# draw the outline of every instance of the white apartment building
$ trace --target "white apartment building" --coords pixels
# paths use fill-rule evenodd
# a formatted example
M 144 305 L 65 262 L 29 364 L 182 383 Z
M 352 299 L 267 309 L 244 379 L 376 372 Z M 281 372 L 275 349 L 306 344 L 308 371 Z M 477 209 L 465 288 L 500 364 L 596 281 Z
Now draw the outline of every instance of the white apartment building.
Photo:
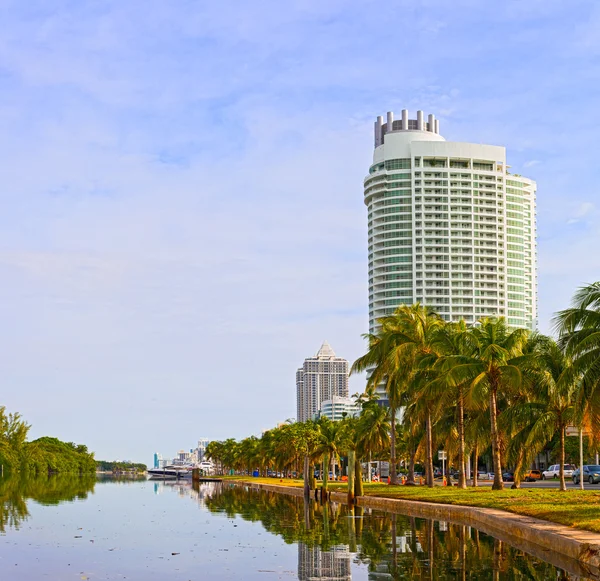
M 314 357 L 305 359 L 303 366 L 296 371 L 297 403 L 297 421 L 302 422 L 312 419 L 319 411 L 323 401 L 330 400 L 335 396 L 348 397 L 348 381 L 349 365 L 347 360 L 337 356 L 326 340 Z
M 417 111 L 417 119 L 410 119 L 405 109 L 398 121 L 390 111 L 385 122 L 380 115 L 375 123 L 375 146 L 373 162 L 364 181 L 364 200 L 368 210 L 369 284 L 369 329 L 374 333 L 379 318 L 393 313 L 398 305 L 418 302 L 432 307 L 447 320 L 464 320 L 471 324 L 484 316 L 504 316 L 510 326 L 535 329 L 537 321 L 536 182 L 509 172 L 505 147 L 447 141 L 439 134 L 439 121 L 432 115 L 425 119 L 422 111 Z
M 348 397 L 334 396 L 328 400 L 324 400 L 321 404 L 318 417 L 327 417 L 333 421 L 338 421 L 343 419 L 346 417 L 356 417 L 360 415 L 361 408 L 357 405 L 355 401 Z

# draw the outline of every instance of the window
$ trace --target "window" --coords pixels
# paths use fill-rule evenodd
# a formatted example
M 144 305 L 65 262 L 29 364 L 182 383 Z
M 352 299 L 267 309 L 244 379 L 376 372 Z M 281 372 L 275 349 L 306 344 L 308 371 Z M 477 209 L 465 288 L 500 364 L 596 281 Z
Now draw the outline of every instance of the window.
M 385 169 L 388 170 L 411 169 L 411 159 L 392 159 L 385 161 Z
M 439 159 L 432 158 L 428 159 L 424 158 L 423 161 L 423 166 L 426 167 L 443 168 L 447 167 L 447 160 L 443 158 Z

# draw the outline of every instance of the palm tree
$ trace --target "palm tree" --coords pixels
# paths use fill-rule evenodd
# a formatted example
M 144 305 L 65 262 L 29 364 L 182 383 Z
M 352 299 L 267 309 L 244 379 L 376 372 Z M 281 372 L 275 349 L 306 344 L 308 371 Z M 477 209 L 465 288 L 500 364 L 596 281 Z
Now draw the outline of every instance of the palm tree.
M 389 408 L 381 406 L 375 401 L 371 400 L 364 404 L 361 414 L 358 419 L 355 433 L 358 457 L 367 459 L 370 461 L 372 457 L 380 454 L 390 446 L 390 417 Z M 369 464 L 369 481 L 371 472 Z
M 401 435 L 398 446 L 402 454 L 408 458 L 408 466 L 407 483 L 411 484 L 415 484 L 415 463 L 420 444 L 424 439 L 425 435 L 424 422 L 418 420 L 418 416 L 415 410 L 415 403 L 408 401 L 404 411 L 401 429 Z
M 580 384 L 578 376 L 574 373 L 571 359 L 566 355 L 556 342 L 546 337 L 537 353 L 536 360 L 540 366 L 540 370 L 530 402 L 526 407 L 529 411 L 530 415 L 536 418 L 525 444 L 525 449 L 537 451 L 553 438 L 556 432 L 559 436 L 559 453 L 560 467 L 559 471 L 560 485 L 560 490 L 566 490 L 564 475 L 565 451 L 565 433 L 567 425 L 572 424 L 576 415 L 575 396 Z
M 471 356 L 457 356 L 448 358 L 455 363 L 448 371 L 450 381 L 456 384 L 466 383 L 468 391 L 487 395 L 490 420 L 494 481 L 492 490 L 503 490 L 501 451 L 502 438 L 498 428 L 498 397 L 506 391 L 519 389 L 524 381 L 522 372 L 533 361 L 533 354 L 523 355 L 523 349 L 530 333 L 524 329 L 509 330 L 504 319 L 483 318 L 471 331 L 474 350 Z
M 587 415 L 587 421 L 593 426 L 598 426 L 600 422 L 600 282 L 595 282 L 578 289 L 573 298 L 571 307 L 557 313 L 554 320 L 556 329 L 559 333 L 561 346 L 565 348 L 566 355 L 573 359 L 573 372 L 581 375 L 580 388 L 576 394 L 577 406 L 580 411 L 578 422 L 581 426 L 583 419 L 583 415 Z
M 467 358 L 473 355 L 474 348 L 470 330 L 464 321 L 448 324 L 436 335 L 436 348 L 442 357 L 434 364 L 440 376 L 435 378 L 429 388 L 435 393 L 437 388 L 439 399 L 445 409 L 454 412 L 457 434 L 457 450 L 459 470 L 458 487 L 466 489 L 466 457 L 465 412 L 466 394 L 468 381 L 457 381 L 447 371 L 457 364 L 463 356 Z
M 374 387 L 383 384 L 388 398 L 391 418 L 390 449 L 390 483 L 398 484 L 396 469 L 396 417 L 404 396 L 413 380 L 418 359 L 433 354 L 433 339 L 436 332 L 445 323 L 434 311 L 417 303 L 411 306 L 401 304 L 392 315 L 379 319 L 379 330 L 374 334 L 365 335 L 369 342 L 369 348 L 366 354 L 355 361 L 351 369 L 351 373 L 369 370 L 368 386 Z M 431 418 L 428 417 L 428 458 L 432 457 L 431 442 Z M 431 484 L 433 484 L 433 479 L 431 474 Z
M 342 424 L 339 422 L 334 422 L 325 416 L 320 418 L 318 422 L 319 432 L 316 447 L 316 451 L 323 457 L 323 467 L 322 474 L 323 490 L 327 491 L 329 464 L 332 461 L 339 455 L 339 450 L 342 445 Z
M 252 472 L 257 463 L 259 455 L 259 439 L 255 436 L 251 436 L 242 440 L 239 445 L 240 457 L 241 464 L 246 470 L 249 475 L 252 475 Z

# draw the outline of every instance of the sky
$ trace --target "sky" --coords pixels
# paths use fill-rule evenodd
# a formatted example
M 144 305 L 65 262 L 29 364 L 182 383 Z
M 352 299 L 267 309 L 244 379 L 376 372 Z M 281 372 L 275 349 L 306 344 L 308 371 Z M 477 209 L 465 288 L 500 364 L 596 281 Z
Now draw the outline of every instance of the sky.
M 98 458 L 150 462 L 155 450 L 168 457 L 195 446 L 198 438 L 244 438 L 295 416 L 295 369 L 327 339 L 338 355 L 352 361 L 363 353 L 368 322 L 367 218 L 361 185 L 372 159 L 374 119 L 390 110 L 435 113 L 446 140 L 505 145 L 512 170 L 538 182 L 539 327 L 549 333 L 553 313 L 567 306 L 577 286 L 600 279 L 598 128 L 600 124 L 600 4 L 594 0 L 413 0 L 345 2 L 340 0 L 238 1 L 0 0 L 0 205 L 0 405 L 21 413 L 32 426 L 31 438 L 48 435 L 89 445 Z M 364 377 L 350 379 L 350 393 L 363 391 Z

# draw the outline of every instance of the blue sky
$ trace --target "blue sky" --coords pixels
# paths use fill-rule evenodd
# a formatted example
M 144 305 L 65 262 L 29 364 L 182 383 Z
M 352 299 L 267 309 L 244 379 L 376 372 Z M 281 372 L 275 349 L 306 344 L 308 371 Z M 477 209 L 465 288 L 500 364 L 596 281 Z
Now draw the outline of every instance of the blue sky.
M 295 368 L 327 339 L 338 354 L 352 360 L 363 352 L 367 317 L 366 211 L 362 201 L 362 182 L 372 156 L 372 122 L 377 115 L 405 108 L 435 113 L 446 139 L 505 145 L 512 170 L 538 181 L 539 281 L 540 329 L 548 332 L 552 313 L 567 305 L 576 286 L 599 279 L 598 160 L 600 49 L 600 4 L 592 0 L 351 2 L 300 0 L 292 2 L 207 1 L 0 1 L 0 123 L 1 133 L 0 292 L 2 404 L 23 413 L 33 426 L 32 436 L 51 435 L 88 444 L 101 457 L 149 461 L 155 449 L 168 456 L 202 438 L 244 437 L 295 415 Z M 362 390 L 362 378 L 351 378 L 351 392 Z

